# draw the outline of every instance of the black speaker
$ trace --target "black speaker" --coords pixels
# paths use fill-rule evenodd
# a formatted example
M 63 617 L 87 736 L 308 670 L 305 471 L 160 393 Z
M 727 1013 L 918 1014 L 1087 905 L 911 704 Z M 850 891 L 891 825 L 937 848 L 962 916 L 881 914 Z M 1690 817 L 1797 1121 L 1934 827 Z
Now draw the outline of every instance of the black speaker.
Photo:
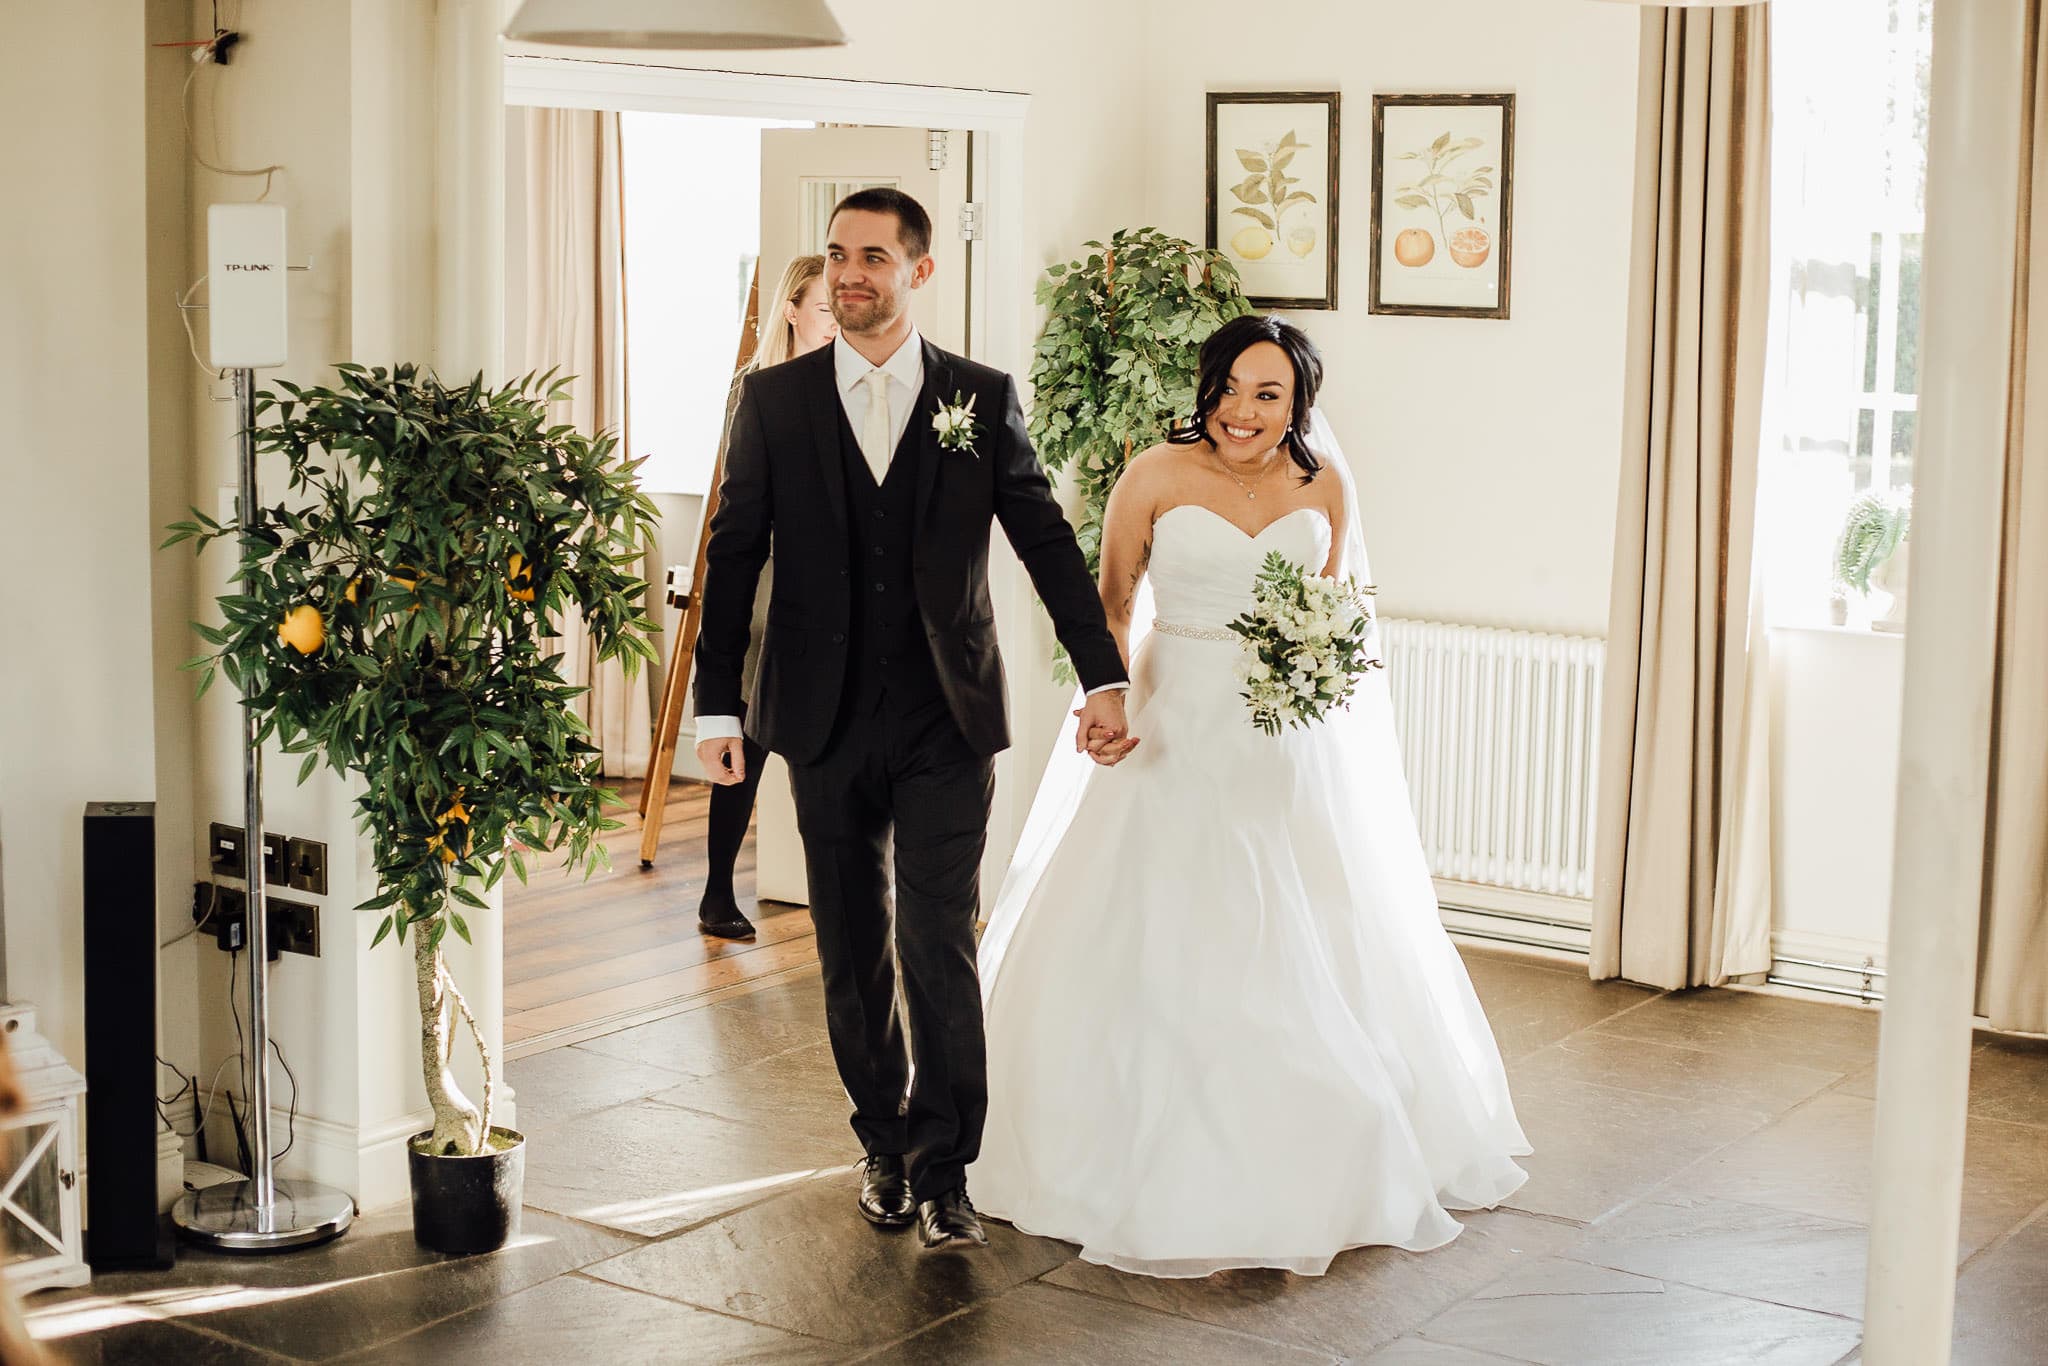
M 153 803 L 95 802 L 85 808 L 83 848 L 85 1023 L 85 1144 L 87 1261 L 97 1271 L 166 1268 L 173 1262 L 170 1227 L 159 1217 L 157 1187 L 157 971 L 159 948 L 155 884 Z

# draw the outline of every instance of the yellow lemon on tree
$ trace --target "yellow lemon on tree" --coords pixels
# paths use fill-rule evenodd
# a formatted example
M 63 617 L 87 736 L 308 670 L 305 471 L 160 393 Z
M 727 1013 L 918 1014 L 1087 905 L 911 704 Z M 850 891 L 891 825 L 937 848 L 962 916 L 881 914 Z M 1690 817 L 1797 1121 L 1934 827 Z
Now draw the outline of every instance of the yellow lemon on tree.
M 533 579 L 532 567 L 528 565 L 521 554 L 514 552 L 509 556 L 507 581 L 509 597 L 525 602 L 534 602 L 536 594 Z
M 324 623 L 318 609 L 310 604 L 302 604 L 291 609 L 277 629 L 280 640 L 303 655 L 310 655 L 322 649 L 325 637 Z

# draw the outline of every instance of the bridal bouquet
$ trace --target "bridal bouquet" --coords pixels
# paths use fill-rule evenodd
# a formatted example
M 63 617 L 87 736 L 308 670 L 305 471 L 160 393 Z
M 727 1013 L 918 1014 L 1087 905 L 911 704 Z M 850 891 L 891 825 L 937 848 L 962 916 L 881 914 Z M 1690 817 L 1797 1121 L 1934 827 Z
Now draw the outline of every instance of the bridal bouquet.
M 1355 582 L 1310 574 L 1278 552 L 1269 553 L 1257 577 L 1253 608 L 1228 625 L 1242 641 L 1240 658 L 1253 724 L 1266 734 L 1277 735 L 1283 726 L 1306 726 L 1347 703 L 1353 686 L 1366 670 L 1378 662 L 1372 646 L 1371 621 L 1365 593 Z

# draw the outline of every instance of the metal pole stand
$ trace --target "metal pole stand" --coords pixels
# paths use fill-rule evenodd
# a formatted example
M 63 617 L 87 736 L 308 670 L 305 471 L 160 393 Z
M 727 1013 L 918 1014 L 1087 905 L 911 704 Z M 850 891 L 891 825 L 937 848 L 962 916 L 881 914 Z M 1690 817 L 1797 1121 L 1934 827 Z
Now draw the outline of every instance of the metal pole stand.
M 250 1025 L 249 1093 L 251 1172 L 246 1179 L 184 1193 L 173 1207 L 172 1218 L 181 1236 L 191 1242 L 225 1251 L 267 1252 L 311 1245 L 336 1238 L 350 1226 L 355 1213 L 354 1199 L 345 1193 L 307 1181 L 276 1179 L 273 1169 L 268 1061 L 269 1042 L 267 993 L 268 933 L 264 885 L 260 748 L 255 713 L 243 708 L 247 933 Z M 240 367 L 233 372 L 240 437 L 240 490 L 238 517 L 246 527 L 257 507 L 254 370 Z

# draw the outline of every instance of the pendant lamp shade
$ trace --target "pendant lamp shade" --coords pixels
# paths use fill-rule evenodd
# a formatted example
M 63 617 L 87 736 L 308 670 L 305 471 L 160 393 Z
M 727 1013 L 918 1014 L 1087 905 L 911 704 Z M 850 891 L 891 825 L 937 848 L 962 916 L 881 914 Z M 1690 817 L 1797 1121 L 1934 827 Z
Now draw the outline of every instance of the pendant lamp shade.
M 662 50 L 740 50 L 840 46 L 847 40 L 824 0 L 523 0 L 504 34 L 508 40 L 539 44 L 581 47 Z

